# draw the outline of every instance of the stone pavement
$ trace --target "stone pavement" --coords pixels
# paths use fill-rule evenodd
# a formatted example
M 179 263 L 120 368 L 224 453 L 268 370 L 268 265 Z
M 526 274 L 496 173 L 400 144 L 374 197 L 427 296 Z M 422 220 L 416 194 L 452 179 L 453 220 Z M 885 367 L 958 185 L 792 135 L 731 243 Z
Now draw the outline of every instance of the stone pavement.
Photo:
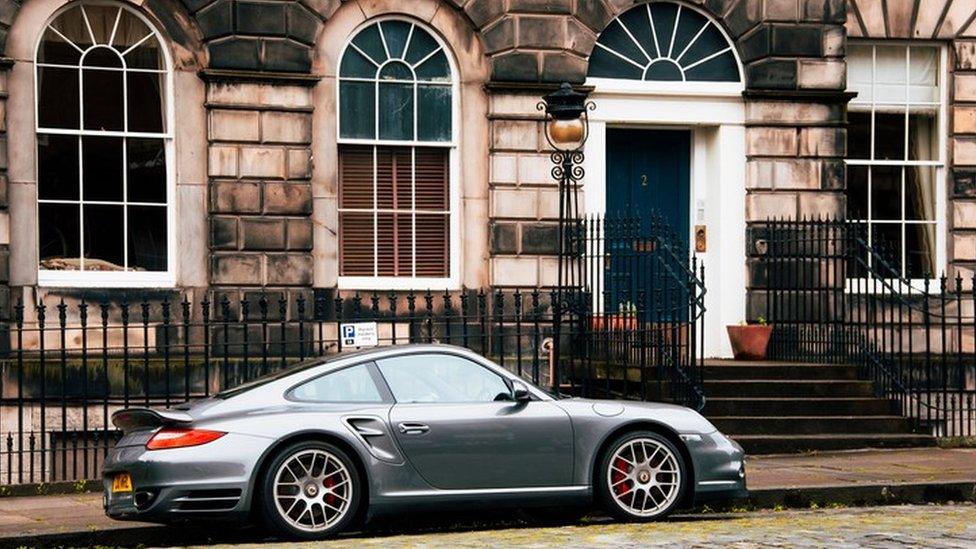
M 752 498 L 751 504 L 739 505 L 739 510 L 749 506 L 773 508 L 871 504 L 880 503 L 908 503 L 976 500 L 976 450 L 927 448 L 911 450 L 876 450 L 797 455 L 751 457 L 747 463 L 747 476 Z M 57 496 L 0 497 L 0 547 L 38 543 L 85 544 L 89 543 L 118 544 L 150 543 L 173 544 L 239 540 L 236 533 L 222 532 L 214 539 L 213 533 L 187 532 L 177 529 L 111 521 L 102 514 L 100 493 L 86 493 Z M 249 539 L 246 533 L 240 541 Z M 976 540 L 969 546 L 976 547 Z

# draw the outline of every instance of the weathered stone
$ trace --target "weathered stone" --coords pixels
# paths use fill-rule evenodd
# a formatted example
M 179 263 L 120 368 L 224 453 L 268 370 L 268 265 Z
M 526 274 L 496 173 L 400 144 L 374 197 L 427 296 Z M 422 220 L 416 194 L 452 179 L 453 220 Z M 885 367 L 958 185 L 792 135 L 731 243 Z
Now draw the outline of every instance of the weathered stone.
M 231 146 L 224 146 L 212 145 L 209 149 L 208 172 L 209 176 L 226 177 L 233 177 L 238 175 L 238 148 Z
M 821 162 L 817 160 L 803 159 L 752 159 L 747 162 L 747 188 L 768 189 L 799 189 L 816 190 L 821 188 Z
M 306 218 L 302 219 L 287 219 L 287 248 L 290 250 L 312 250 L 313 246 L 313 224 L 311 219 Z
M 261 137 L 264 142 L 307 143 L 311 143 L 311 116 L 305 113 L 299 113 L 270 111 L 262 113 L 261 120 Z
M 535 53 L 525 52 L 514 52 L 500 56 L 497 56 L 492 59 L 492 79 L 498 81 L 537 81 L 539 77 L 539 62 L 538 57 Z
M 502 218 L 535 218 L 537 214 L 537 193 L 533 190 L 505 189 L 494 189 L 491 195 L 492 199 L 492 213 L 493 217 Z
M 272 71 L 293 72 L 309 72 L 311 65 L 308 47 L 286 40 L 274 40 L 268 39 L 263 41 L 263 56 L 261 68 Z
M 243 248 L 247 250 L 285 250 L 285 220 L 270 218 L 244 218 L 240 220 L 242 236 Z
M 230 37 L 217 42 L 211 42 L 207 44 L 211 68 L 234 69 L 248 69 L 252 70 L 260 65 L 261 51 L 261 42 L 255 38 Z
M 746 68 L 747 82 L 750 87 L 756 88 L 779 89 L 794 89 L 797 84 L 797 64 L 795 60 L 775 59 L 768 59 L 750 64 Z
M 763 127 L 749 127 L 746 132 L 746 149 L 747 155 L 754 156 L 797 156 L 797 130 L 793 128 Z
M 823 61 L 799 60 L 799 76 L 798 83 L 800 88 L 807 89 L 833 89 L 842 90 L 846 88 L 846 63 L 842 61 Z
M 314 43 L 319 26 L 319 20 L 300 3 L 294 3 L 288 5 L 287 18 L 287 35 L 292 38 L 310 45 Z
M 954 90 L 954 96 L 957 101 L 976 101 L 976 74 L 955 74 L 953 78 Z
M 505 11 L 505 7 L 504 3 L 497 0 L 471 0 L 464 6 L 464 10 L 475 25 L 477 27 L 482 28 L 488 23 L 502 15 Z
M 211 229 L 210 244 L 212 249 L 237 249 L 238 239 L 237 218 L 233 217 L 215 216 L 211 218 Z
M 916 2 L 916 0 L 887 0 L 886 9 L 888 38 L 910 38 L 912 33 L 911 23 Z
M 313 274 L 312 257 L 307 254 L 268 254 L 267 259 L 267 285 L 306 286 L 312 283 Z
M 494 284 L 502 286 L 535 287 L 538 283 L 538 267 L 537 260 L 533 258 L 513 257 L 497 257 L 492 259 L 492 280 Z
M 540 190 L 538 198 L 538 217 L 541 219 L 558 219 L 559 215 L 559 191 L 554 189 L 552 190 Z M 581 192 L 579 196 L 581 203 L 585 203 L 585 195 Z
M 972 70 L 976 69 L 976 41 L 969 40 L 965 41 L 961 40 L 957 40 L 952 43 L 955 53 L 955 63 L 956 69 L 967 70 Z
M 514 254 L 518 253 L 517 225 L 513 223 L 492 223 L 490 235 L 490 250 L 492 254 Z
M 956 37 L 958 33 L 964 30 L 966 24 L 971 20 L 976 9 L 976 4 L 971 0 L 954 0 L 946 13 L 941 25 L 938 30 L 937 37 L 949 39 Z
M 798 197 L 799 201 L 798 211 L 798 215 L 810 218 L 819 217 L 831 217 L 835 218 L 843 215 L 846 210 L 846 196 L 842 193 L 820 193 L 799 193 Z
M 823 38 L 821 26 L 816 26 L 772 25 L 772 54 L 779 56 L 795 56 L 818 57 L 822 55 Z
M 518 156 L 510 154 L 496 154 L 491 154 L 491 171 L 490 180 L 494 183 L 516 183 L 518 180 Z
M 958 200 L 953 202 L 953 228 L 960 229 L 976 229 L 976 202 L 966 201 L 960 201 Z
M 555 15 L 572 13 L 573 0 L 509 0 L 509 10 L 514 12 L 535 13 L 551 14 Z
M 515 47 L 516 43 L 515 28 L 515 18 L 507 17 L 500 20 L 482 32 L 482 38 L 484 42 L 487 53 L 493 53 L 510 49 Z
M 233 255 L 216 255 L 211 257 L 211 279 L 214 284 L 239 285 L 262 285 L 262 269 L 263 259 L 260 255 L 250 254 L 235 254 Z
M 260 124 L 259 113 L 255 111 L 233 110 L 225 110 L 215 109 L 210 111 L 210 136 L 211 140 L 232 141 L 258 141 L 260 137 Z M 233 175 L 224 173 L 219 175 Z
M 504 120 L 499 120 L 492 123 L 492 149 L 497 150 L 510 150 L 537 151 L 539 143 L 538 123 L 534 121 Z
M 844 110 L 838 106 L 818 103 L 806 103 L 795 101 L 767 101 L 751 101 L 747 103 L 747 122 L 756 124 L 765 123 L 809 124 L 814 123 L 838 123 L 844 121 Z
M 580 84 L 584 82 L 588 65 L 586 59 L 578 57 L 569 53 L 561 52 L 543 53 L 543 65 L 542 80 L 549 82 L 569 82 L 573 84 Z
M 953 159 L 955 165 L 959 165 L 976 166 L 976 140 L 959 138 L 952 139 L 953 147 Z
M 518 164 L 518 180 L 520 184 L 542 184 L 551 185 L 556 184 L 552 171 L 554 166 L 548 155 L 534 154 L 524 154 L 519 157 Z
M 265 185 L 264 204 L 265 213 L 274 214 L 298 215 L 311 213 L 312 203 L 311 186 L 303 183 L 269 183 Z
M 953 194 L 957 197 L 976 198 L 976 171 L 968 170 L 954 169 L 952 174 L 953 188 Z
M 847 134 L 845 130 L 841 128 L 803 128 L 800 130 L 799 149 L 799 155 L 804 156 L 820 157 L 841 156 L 846 156 L 846 138 Z
M 738 0 L 725 17 L 725 23 L 729 31 L 733 37 L 739 37 L 758 23 L 762 17 L 762 4 L 761 0 Z
M 285 2 L 253 2 L 246 0 L 236 0 L 236 30 L 242 34 L 261 35 L 284 35 L 286 31 Z
M 577 53 L 582 56 L 586 57 L 592 52 L 597 38 L 597 34 L 593 32 L 582 24 L 573 19 L 566 19 L 566 38 L 565 47 L 568 51 Z
M 976 133 L 976 107 L 966 106 L 955 106 L 953 109 L 953 131 L 958 134 Z
M 846 188 L 846 167 L 843 161 L 839 159 L 824 160 L 821 166 L 821 190 L 842 190 Z
M 195 17 L 201 31 L 206 38 L 211 39 L 231 34 L 234 30 L 233 25 L 233 4 L 232 0 L 218 0 L 196 14 Z
M 914 38 L 928 39 L 934 36 L 944 10 L 947 0 L 920 0 L 913 35 Z
M 259 213 L 261 209 L 261 185 L 253 182 L 228 182 L 222 181 L 211 184 L 211 208 L 214 213 Z
M 290 149 L 288 152 L 288 170 L 287 175 L 289 179 L 307 179 L 311 177 L 312 169 L 311 151 L 308 149 Z
M 831 26 L 824 29 L 823 38 L 823 54 L 826 56 L 843 56 L 846 51 L 846 39 L 844 26 Z
M 769 25 L 762 24 L 758 26 L 749 32 L 740 39 L 738 45 L 739 53 L 743 62 L 747 64 L 758 59 L 769 56 L 771 47 L 770 40 L 771 31 Z
M 277 147 L 242 147 L 240 157 L 240 173 L 242 177 L 269 178 L 284 178 L 285 170 L 285 150 Z
M 559 236 L 558 225 L 548 224 L 523 224 L 521 227 L 522 232 L 521 245 L 521 252 L 524 254 L 556 254 L 558 251 L 558 238 Z
M 598 33 L 603 31 L 613 18 L 613 14 L 608 11 L 602 2 L 590 0 L 577 0 L 575 17 L 593 31 Z
M 765 7 L 765 20 L 792 21 L 796 21 L 799 13 L 798 4 L 797 0 L 766 0 Z
M 517 43 L 520 48 L 544 48 L 563 45 L 566 41 L 566 28 L 560 19 L 554 18 L 530 16 L 518 16 L 518 26 Z
M 797 211 L 797 197 L 795 193 L 775 192 L 750 192 L 746 198 L 746 221 L 762 221 L 773 218 L 795 218 Z
M 968 233 L 955 233 L 952 235 L 953 247 L 953 258 L 956 260 L 976 260 L 976 234 Z

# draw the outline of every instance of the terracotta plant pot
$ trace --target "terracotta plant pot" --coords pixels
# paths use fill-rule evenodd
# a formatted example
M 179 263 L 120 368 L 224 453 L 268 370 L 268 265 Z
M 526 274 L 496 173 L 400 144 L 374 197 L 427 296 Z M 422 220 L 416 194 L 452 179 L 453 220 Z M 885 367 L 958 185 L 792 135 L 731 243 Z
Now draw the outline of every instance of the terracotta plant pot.
M 609 331 L 632 331 L 637 329 L 638 324 L 636 315 L 608 314 L 610 315 L 594 315 L 591 319 L 591 329 L 598 331 L 608 330 Z
M 767 325 L 728 325 L 727 329 L 735 360 L 765 360 L 773 326 Z

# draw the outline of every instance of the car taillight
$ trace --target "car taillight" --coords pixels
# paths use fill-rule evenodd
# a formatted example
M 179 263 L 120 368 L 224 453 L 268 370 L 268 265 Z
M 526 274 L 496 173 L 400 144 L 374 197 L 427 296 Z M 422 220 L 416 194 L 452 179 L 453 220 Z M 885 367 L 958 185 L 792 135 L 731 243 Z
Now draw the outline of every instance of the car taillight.
M 209 443 L 225 435 L 225 432 L 200 429 L 170 428 L 163 428 L 154 434 L 146 444 L 146 449 L 153 450 L 179 448 L 195 446 Z

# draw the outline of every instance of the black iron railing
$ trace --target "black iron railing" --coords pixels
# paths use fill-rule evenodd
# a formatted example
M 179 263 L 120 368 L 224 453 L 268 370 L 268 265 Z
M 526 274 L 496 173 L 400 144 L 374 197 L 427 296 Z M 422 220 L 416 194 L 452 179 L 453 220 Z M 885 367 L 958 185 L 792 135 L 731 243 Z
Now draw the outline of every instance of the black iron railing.
M 786 360 L 856 364 L 863 378 L 873 380 L 879 395 L 899 401 L 903 414 L 914 419 L 917 428 L 943 437 L 972 436 L 976 433 L 976 278 L 922 276 L 917 280 L 902 276 L 905 268 L 901 247 L 892 247 L 877 234 L 868 235 L 865 224 L 828 220 L 772 220 L 750 228 L 753 317 L 761 315 L 774 326 L 770 352 L 773 357 Z

